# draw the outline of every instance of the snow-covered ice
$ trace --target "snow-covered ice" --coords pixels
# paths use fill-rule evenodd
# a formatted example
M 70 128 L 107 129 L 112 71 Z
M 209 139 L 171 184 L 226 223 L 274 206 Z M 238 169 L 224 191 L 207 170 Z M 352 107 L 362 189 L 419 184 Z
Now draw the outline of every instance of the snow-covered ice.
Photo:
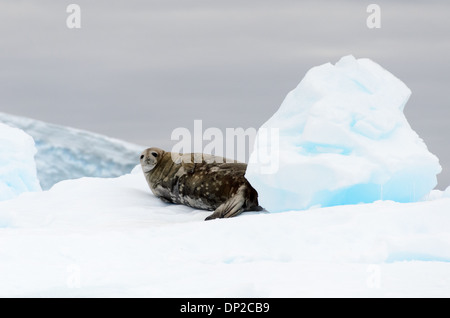
M 405 84 L 379 65 L 368 59 L 356 59 L 352 56 L 345 56 L 334 65 L 329 63 L 310 69 L 297 87 L 288 94 L 279 109 L 259 130 L 246 174 L 247 178 L 259 194 L 260 204 L 270 212 L 304 209 L 311 207 L 373 202 L 380 199 L 402 202 L 412 202 L 420 200 L 437 185 L 436 175 L 441 171 L 438 158 L 429 152 L 424 142 L 411 128 L 402 112 L 411 92 Z M 270 138 L 270 131 L 279 131 L 279 139 L 274 143 Z M 271 160 L 275 162 L 277 169 L 264 173 L 265 166 L 274 166 Z M 262 154 L 273 154 L 269 157 Z
M 36 167 L 34 157 L 36 150 L 33 138 L 28 135 L 20 129 L 14 128 L 4 124 L 0 123 L 0 201 L 12 198 L 24 192 L 33 191 L 40 191 L 41 189 L 36 173 Z
M 139 166 L 132 173 L 116 178 L 84 178 L 60 182 L 48 191 L 23 194 L 15 199 L 0 202 L 0 297 L 18 296 L 59 297 L 339 297 L 450 297 L 450 197 L 415 203 L 398 203 L 389 201 L 276 213 L 247 212 L 235 218 L 203 221 L 210 212 L 164 203 L 151 194 Z
M 0 122 L 21 129 L 34 138 L 36 144 L 37 152 L 35 156 L 37 173 L 42 189 L 46 190 L 59 181 L 84 177 L 116 177 L 130 172 L 139 160 L 139 155 L 145 147 L 86 131 L 52 124 L 29 118 L 0 113 Z
M 163 203 L 150 192 L 138 162 L 137 152 L 142 149 L 117 141 L 113 147 L 107 138 L 62 127 L 50 127 L 42 122 L 12 119 L 37 140 L 37 159 L 54 184 L 57 180 L 51 174 L 59 171 L 64 177 L 77 178 L 67 166 L 48 171 L 48 163 L 69 162 L 74 170 L 84 177 L 87 171 L 99 172 L 103 177 L 87 177 L 57 182 L 47 191 L 40 191 L 33 156 L 36 151 L 32 138 L 21 130 L 0 124 L 0 190 L 24 181 L 25 191 L 0 203 L 0 297 L 370 297 L 450 297 L 450 187 L 445 191 L 432 190 L 439 167 L 438 159 L 428 152 L 424 143 L 410 128 L 402 112 L 410 91 L 397 79 L 371 61 L 346 57 L 334 66 L 329 64 L 311 70 L 297 88 L 288 95 L 280 110 L 266 123 L 266 127 L 280 127 L 280 165 L 277 174 L 261 174 L 261 179 L 254 179 L 263 206 L 270 209 L 270 201 L 287 211 L 277 213 L 246 212 L 234 218 L 203 221 L 212 212 Z M 126 163 L 129 173 L 107 178 L 101 173 L 103 168 L 123 167 Z M 109 161 L 122 150 L 123 159 Z M 39 159 L 39 149 L 43 150 L 43 158 Z M 362 109 L 353 107 L 361 101 Z

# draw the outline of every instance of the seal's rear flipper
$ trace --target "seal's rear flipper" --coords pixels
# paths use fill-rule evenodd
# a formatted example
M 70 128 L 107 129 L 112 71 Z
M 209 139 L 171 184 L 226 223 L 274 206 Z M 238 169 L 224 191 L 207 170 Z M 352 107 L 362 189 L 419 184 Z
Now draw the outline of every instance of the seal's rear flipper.
M 244 211 L 244 204 L 246 200 L 244 196 L 244 188 L 241 186 L 235 195 L 225 202 L 220 205 L 213 213 L 204 220 L 211 220 L 217 218 L 227 218 L 235 216 L 239 214 Z

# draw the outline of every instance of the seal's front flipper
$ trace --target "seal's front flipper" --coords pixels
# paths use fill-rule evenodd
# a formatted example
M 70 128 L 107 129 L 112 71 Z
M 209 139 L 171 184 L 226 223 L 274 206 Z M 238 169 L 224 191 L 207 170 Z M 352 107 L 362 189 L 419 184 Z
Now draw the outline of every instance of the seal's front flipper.
M 235 195 L 225 202 L 220 205 L 213 213 L 204 220 L 211 220 L 217 218 L 227 218 L 235 216 L 239 214 L 244 211 L 245 198 L 243 194 L 243 190 L 241 187 Z
M 161 197 L 158 198 L 165 203 L 169 203 L 173 204 L 174 202 L 171 200 L 167 198 L 161 196 Z

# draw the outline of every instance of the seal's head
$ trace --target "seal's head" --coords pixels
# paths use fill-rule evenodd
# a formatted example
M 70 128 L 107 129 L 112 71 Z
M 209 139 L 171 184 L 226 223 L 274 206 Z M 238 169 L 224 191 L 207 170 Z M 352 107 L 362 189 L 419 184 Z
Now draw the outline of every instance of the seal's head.
M 159 148 L 153 147 L 147 149 L 141 154 L 140 159 L 141 166 L 144 173 L 148 173 L 149 172 L 158 164 L 159 160 L 163 157 L 164 152 L 165 151 Z

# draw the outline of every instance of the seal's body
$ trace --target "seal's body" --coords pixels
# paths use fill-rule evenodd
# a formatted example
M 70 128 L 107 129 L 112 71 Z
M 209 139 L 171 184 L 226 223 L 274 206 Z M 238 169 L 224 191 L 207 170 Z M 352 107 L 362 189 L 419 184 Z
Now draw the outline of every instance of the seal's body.
M 217 218 L 225 218 L 235 216 L 244 211 L 258 211 L 262 210 L 258 203 L 258 195 L 256 191 L 244 177 L 247 165 L 236 161 L 230 162 L 224 158 L 205 154 L 180 154 L 168 152 L 158 148 L 149 148 L 143 152 L 140 158 L 141 166 L 150 189 L 156 196 L 169 203 L 182 204 L 195 208 L 214 211 L 206 220 Z

